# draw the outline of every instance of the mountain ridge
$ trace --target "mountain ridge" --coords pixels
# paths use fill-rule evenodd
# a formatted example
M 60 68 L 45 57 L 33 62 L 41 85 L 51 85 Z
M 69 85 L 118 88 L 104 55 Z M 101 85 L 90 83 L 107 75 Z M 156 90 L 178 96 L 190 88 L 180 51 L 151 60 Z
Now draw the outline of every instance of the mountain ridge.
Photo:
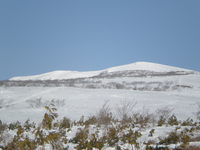
M 112 73 L 110 72 L 129 71 L 136 71 L 138 70 L 158 72 L 167 72 L 178 71 L 193 72 L 197 72 L 192 70 L 177 67 L 166 65 L 159 64 L 150 62 L 146 62 L 140 61 L 142 62 L 137 62 L 124 65 L 116 66 L 108 68 L 101 70 L 94 71 L 90 71 L 80 72 L 82 71 L 59 70 L 45 73 L 37 75 L 25 76 L 13 77 L 8 80 L 22 80 L 20 81 L 29 80 L 58 80 L 69 79 L 84 78 L 97 76 L 101 74 L 102 73 L 107 72 Z

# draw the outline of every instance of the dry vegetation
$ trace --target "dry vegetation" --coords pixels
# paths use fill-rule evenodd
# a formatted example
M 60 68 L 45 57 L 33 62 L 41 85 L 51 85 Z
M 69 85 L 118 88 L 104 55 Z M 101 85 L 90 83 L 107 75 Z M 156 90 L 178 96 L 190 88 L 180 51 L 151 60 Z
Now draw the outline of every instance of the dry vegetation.
M 72 121 L 68 118 L 64 117 L 62 120 L 57 120 L 58 115 L 54 104 L 45 107 L 46 112 L 41 123 L 37 124 L 28 120 L 23 123 L 18 122 L 7 124 L 5 124 L 0 121 L 0 149 L 5 150 L 41 150 L 45 149 L 62 150 L 73 149 L 82 150 L 105 149 L 109 147 L 118 150 L 128 149 L 147 150 L 200 150 L 200 148 L 190 145 L 191 142 L 200 142 L 200 124 L 189 118 L 183 121 L 178 120 L 176 116 L 172 112 L 172 110 L 166 107 L 157 111 L 159 115 L 150 114 L 147 110 L 142 113 L 135 113 L 134 110 L 136 103 L 132 103 L 124 101 L 116 108 L 117 115 L 113 115 L 107 101 L 96 114 L 85 119 L 82 117 L 77 121 Z M 156 141 L 155 136 L 160 128 L 169 128 L 172 130 L 164 136 L 158 137 Z M 140 141 L 143 136 L 148 136 L 147 140 Z M 174 144 L 176 145 L 173 149 L 169 146 Z

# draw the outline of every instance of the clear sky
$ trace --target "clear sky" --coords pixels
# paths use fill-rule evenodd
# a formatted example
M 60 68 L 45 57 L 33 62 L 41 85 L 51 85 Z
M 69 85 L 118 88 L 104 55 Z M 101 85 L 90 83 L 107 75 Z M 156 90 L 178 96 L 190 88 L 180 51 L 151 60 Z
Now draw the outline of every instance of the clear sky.
M 43 73 L 56 70 L 73 70 L 86 71 L 103 69 L 109 67 L 131 63 L 138 61 L 146 61 L 176 66 L 200 71 L 200 0 L 0 0 L 0 80 L 4 80 L 14 76 L 31 75 Z

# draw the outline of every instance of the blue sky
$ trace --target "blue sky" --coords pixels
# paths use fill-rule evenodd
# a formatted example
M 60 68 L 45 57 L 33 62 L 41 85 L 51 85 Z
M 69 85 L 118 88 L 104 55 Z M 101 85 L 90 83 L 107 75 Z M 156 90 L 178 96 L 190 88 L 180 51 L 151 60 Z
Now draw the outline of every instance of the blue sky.
M 57 1 L 53 0 L 0 0 L 0 7 L 0 80 L 4 80 L 14 76 L 31 75 L 57 70 L 76 70 L 83 71 L 104 69 L 108 67 L 126 64 L 138 61 L 146 61 L 176 66 L 192 69 L 200 71 L 200 0 L 125 0 L 61 0 Z

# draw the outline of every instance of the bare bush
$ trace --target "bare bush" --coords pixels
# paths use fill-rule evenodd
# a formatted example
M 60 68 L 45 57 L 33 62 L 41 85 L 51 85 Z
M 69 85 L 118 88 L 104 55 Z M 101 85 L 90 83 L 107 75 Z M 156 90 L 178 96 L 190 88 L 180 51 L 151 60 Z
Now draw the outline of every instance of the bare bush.
M 158 115 L 158 126 L 161 126 L 166 123 L 166 122 L 169 118 L 171 115 L 173 111 L 173 109 L 167 106 L 165 107 L 163 107 L 157 110 L 156 112 Z
M 28 100 L 27 101 L 29 104 L 31 108 L 37 108 L 44 107 L 44 105 L 42 101 L 42 98 L 37 98 Z
M 134 107 L 135 107 L 137 103 L 136 102 L 128 101 L 121 101 L 121 103 L 116 107 L 116 111 L 118 119 L 119 119 L 123 122 L 126 123 L 124 122 L 129 122 L 131 117 L 132 117 L 132 116 L 134 112 Z
M 165 107 L 163 107 L 161 108 L 156 111 L 157 113 L 158 114 L 163 116 L 167 119 L 168 119 L 173 111 L 173 108 L 171 108 L 167 106 Z
M 113 114 L 112 116 L 111 110 L 108 104 L 108 101 L 106 101 L 97 113 L 96 116 L 98 123 L 101 124 L 107 125 L 110 124 L 113 119 Z
M 132 117 L 132 119 L 131 117 L 133 123 L 138 125 L 143 128 L 145 127 L 150 123 L 154 124 L 155 120 L 155 118 L 154 114 L 150 113 L 149 112 L 147 109 L 143 108 L 143 112 L 139 113 L 134 113 Z
M 41 108 L 51 104 L 53 104 L 57 107 L 61 107 L 65 105 L 65 102 L 63 98 L 62 100 L 58 99 L 46 100 L 47 101 L 42 100 L 41 96 L 40 98 L 38 98 L 27 100 L 27 102 L 31 108 Z

